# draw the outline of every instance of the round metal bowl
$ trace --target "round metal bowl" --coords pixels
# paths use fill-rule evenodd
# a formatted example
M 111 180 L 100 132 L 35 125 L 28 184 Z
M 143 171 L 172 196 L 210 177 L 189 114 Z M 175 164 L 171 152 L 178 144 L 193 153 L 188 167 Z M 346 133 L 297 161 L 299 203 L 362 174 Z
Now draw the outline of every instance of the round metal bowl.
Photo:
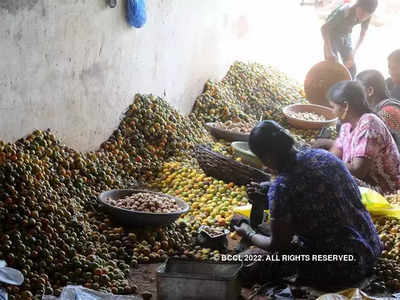
M 103 207 L 106 213 L 116 222 L 124 226 L 129 227 L 159 226 L 171 224 L 183 214 L 189 211 L 189 205 L 184 201 L 176 197 L 160 193 L 145 190 L 131 189 L 127 189 L 125 190 L 112 190 L 101 193 L 98 197 L 98 201 Z M 175 200 L 177 204 L 181 209 L 181 211 L 169 213 L 153 213 L 130 210 L 113 206 L 104 201 L 108 198 L 115 199 L 119 199 L 137 193 L 141 193 L 141 192 L 145 193 L 161 195 Z
M 232 147 L 236 155 L 242 158 L 243 163 L 245 163 L 256 168 L 262 168 L 263 164 L 262 163 L 256 155 L 251 151 L 249 147 L 248 142 L 236 141 L 231 144 Z
M 239 133 L 220 128 L 215 124 L 217 123 L 206 123 L 205 126 L 208 130 L 214 137 L 218 139 L 222 139 L 229 142 L 240 141 L 248 141 L 249 137 L 249 134 Z
M 322 106 L 318 105 L 306 104 L 293 104 L 295 105 L 290 105 L 283 108 L 283 114 L 286 116 L 288 123 L 294 127 L 302 129 L 318 129 L 336 124 L 337 120 L 334 115 L 332 109 Z M 298 113 L 301 112 L 306 112 L 313 113 L 324 116 L 326 119 L 326 121 L 311 121 L 299 119 L 292 117 L 290 113 Z
M 312 67 L 306 76 L 304 84 L 304 89 L 306 96 L 306 98 L 310 103 L 325 106 L 329 106 L 328 99 L 327 101 L 326 95 L 330 87 L 334 84 L 341 81 L 347 80 L 351 80 L 351 76 L 347 68 L 343 65 L 339 63 L 335 62 L 322 61 Z

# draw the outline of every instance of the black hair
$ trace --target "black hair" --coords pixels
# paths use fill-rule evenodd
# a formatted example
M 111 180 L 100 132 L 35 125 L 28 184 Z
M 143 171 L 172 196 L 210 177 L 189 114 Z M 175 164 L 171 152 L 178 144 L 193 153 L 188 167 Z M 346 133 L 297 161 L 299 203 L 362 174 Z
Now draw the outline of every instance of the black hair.
M 357 0 L 356 4 L 355 5 L 372 14 L 377 8 L 378 4 L 378 0 Z
M 348 80 L 339 82 L 330 87 L 327 94 L 327 99 L 332 102 L 342 105 L 348 103 L 350 110 L 357 114 L 362 115 L 366 113 L 373 113 L 367 101 L 367 96 L 364 87 L 358 81 Z
M 398 50 L 394 50 L 388 57 L 388 61 L 392 61 L 398 63 L 400 63 L 400 49 L 396 49 Z
M 249 147 L 252 152 L 260 158 L 262 158 L 266 155 L 271 154 L 277 157 L 283 157 L 287 156 L 292 149 L 295 143 L 293 137 L 288 134 L 277 122 L 270 120 L 266 120 L 257 124 L 252 130 L 249 137 Z
M 374 90 L 375 97 L 377 102 L 380 102 L 384 100 L 389 98 L 389 94 L 387 89 L 386 86 L 385 78 L 384 77 L 379 71 L 375 70 L 365 70 L 357 75 L 356 79 L 362 83 L 367 90 L 371 86 Z

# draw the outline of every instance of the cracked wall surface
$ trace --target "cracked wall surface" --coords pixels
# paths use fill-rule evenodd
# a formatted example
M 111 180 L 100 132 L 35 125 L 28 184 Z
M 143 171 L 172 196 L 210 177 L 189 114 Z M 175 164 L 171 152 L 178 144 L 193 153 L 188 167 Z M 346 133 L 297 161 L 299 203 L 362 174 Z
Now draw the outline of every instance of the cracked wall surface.
M 31 10 L 38 2 L 40 0 L 2 0 L 0 3 L 0 9 L 2 9 L 7 10 L 9 14 L 15 15 L 19 12 L 25 9 Z
M 271 27 L 270 17 L 277 12 L 268 8 L 266 0 L 251 0 L 245 5 L 240 0 L 160 0 L 148 1 L 148 22 L 142 29 L 134 29 L 128 26 L 125 20 L 125 1 L 119 0 L 116 9 L 108 8 L 104 0 L 1 0 L 0 5 L 0 140 L 13 141 L 37 129 L 51 128 L 68 145 L 80 150 L 96 149 L 112 132 L 118 125 L 122 114 L 131 102 L 135 93 L 151 93 L 165 96 L 171 104 L 184 114 L 189 113 L 196 96 L 200 94 L 207 79 L 220 80 L 235 59 L 253 59 L 258 52 L 267 55 L 270 43 L 259 44 L 259 40 L 265 40 Z M 282 4 L 282 13 L 286 7 Z

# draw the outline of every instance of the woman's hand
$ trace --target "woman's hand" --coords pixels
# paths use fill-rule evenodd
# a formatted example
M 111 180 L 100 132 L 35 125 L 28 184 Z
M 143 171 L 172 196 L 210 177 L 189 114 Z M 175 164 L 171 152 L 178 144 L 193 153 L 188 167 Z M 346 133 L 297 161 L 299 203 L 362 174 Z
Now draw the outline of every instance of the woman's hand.
M 247 237 L 250 232 L 253 232 L 254 234 L 254 231 L 249 224 L 243 223 L 242 222 L 240 226 L 238 226 L 234 225 L 234 229 L 239 236 L 243 237 Z
M 250 224 L 249 223 L 249 219 L 241 215 L 237 214 L 235 214 L 230 222 L 230 227 L 231 231 L 234 231 L 235 229 L 235 227 L 240 227 L 242 223 Z
M 250 183 L 246 185 L 246 190 L 248 195 L 250 195 L 256 193 L 257 193 L 258 190 L 260 190 L 260 184 L 255 182 L 250 182 Z
M 267 196 L 270 184 L 267 182 L 265 182 L 261 184 L 254 182 L 249 183 L 251 184 L 246 185 L 246 190 L 249 200 L 250 204 L 259 203 L 263 203 L 267 201 Z
M 267 250 L 280 250 L 288 248 L 293 236 L 293 232 L 289 223 L 277 221 L 272 220 L 271 225 L 271 237 L 266 236 L 261 234 L 255 234 L 255 231 L 251 228 L 249 224 L 243 223 L 239 226 L 233 226 L 236 233 L 243 238 L 251 238 L 250 242 L 257 247 Z

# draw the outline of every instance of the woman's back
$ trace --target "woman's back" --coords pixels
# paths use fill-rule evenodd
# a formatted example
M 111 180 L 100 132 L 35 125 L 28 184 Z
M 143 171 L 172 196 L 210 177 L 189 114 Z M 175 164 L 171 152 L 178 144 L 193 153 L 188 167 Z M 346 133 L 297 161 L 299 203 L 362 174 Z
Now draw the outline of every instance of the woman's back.
M 360 243 L 370 247 L 372 256 L 377 258 L 382 250 L 379 238 L 369 214 L 365 209 L 361 201 L 361 196 L 358 188 L 353 178 L 343 163 L 333 155 L 323 150 L 308 150 L 298 153 L 295 164 L 278 177 L 275 185 L 271 187 L 269 195 L 272 218 L 289 218 L 296 235 L 312 246 L 309 246 L 317 251 L 328 250 L 334 244 L 340 248 L 340 238 L 349 233 L 353 238 L 360 237 Z M 348 241 L 344 240 L 342 246 L 348 251 Z M 352 249 L 357 254 L 359 249 Z M 356 242 L 355 248 L 359 247 Z

